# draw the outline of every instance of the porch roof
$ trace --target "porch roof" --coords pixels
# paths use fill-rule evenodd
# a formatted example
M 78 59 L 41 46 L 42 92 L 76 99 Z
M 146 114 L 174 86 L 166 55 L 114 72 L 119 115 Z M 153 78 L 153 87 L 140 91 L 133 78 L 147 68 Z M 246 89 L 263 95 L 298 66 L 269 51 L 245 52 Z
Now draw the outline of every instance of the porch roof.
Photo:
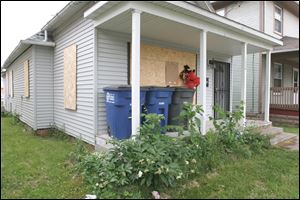
M 141 37 L 170 42 L 175 44 L 187 46 L 193 49 L 199 49 L 199 30 L 204 30 L 208 31 L 208 39 L 207 37 L 208 50 L 221 53 L 228 55 L 241 55 L 241 42 L 248 43 L 248 52 L 251 53 L 269 50 L 278 45 L 282 45 L 282 41 L 278 39 L 251 28 L 210 12 L 204 9 L 199 8 L 184 2 L 163 1 L 157 2 L 115 2 L 103 1 L 96 4 L 85 12 L 84 15 L 86 18 L 93 19 L 95 27 L 99 27 L 105 29 L 123 33 L 131 34 L 131 9 L 142 10 L 141 21 Z

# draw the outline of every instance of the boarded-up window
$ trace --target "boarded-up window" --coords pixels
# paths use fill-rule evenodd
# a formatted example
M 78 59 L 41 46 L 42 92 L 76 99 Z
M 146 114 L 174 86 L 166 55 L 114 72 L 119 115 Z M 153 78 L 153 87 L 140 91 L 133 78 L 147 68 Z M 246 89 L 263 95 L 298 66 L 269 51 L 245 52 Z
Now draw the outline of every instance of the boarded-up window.
M 27 59 L 24 63 L 24 97 L 29 97 L 29 62 Z
M 77 86 L 76 84 L 77 80 L 76 76 L 77 70 L 77 61 L 76 57 L 77 53 L 77 48 L 75 44 L 64 49 L 64 108 L 74 110 L 76 110 L 76 105 L 77 97 L 76 99 L 77 91 Z
M 178 63 L 176 62 L 172 62 L 169 61 L 165 62 L 165 77 L 166 83 L 164 84 L 169 85 L 177 85 L 179 81 L 178 68 Z
M 184 83 L 180 80 L 179 75 L 183 69 L 185 65 L 190 65 L 191 69 L 195 69 L 196 63 L 196 54 L 188 52 L 167 48 L 145 44 L 141 44 L 140 61 L 140 86 L 146 86 L 153 85 L 158 86 L 175 85 L 180 86 Z M 130 75 L 131 73 L 131 54 L 130 56 Z M 176 80 L 176 84 L 173 84 L 175 82 Z M 173 82 L 171 84 L 168 82 Z

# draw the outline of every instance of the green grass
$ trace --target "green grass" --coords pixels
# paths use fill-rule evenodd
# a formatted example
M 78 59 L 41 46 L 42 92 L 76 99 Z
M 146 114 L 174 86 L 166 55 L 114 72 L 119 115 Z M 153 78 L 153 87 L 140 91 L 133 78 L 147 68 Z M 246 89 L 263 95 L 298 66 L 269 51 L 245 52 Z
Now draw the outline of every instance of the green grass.
M 171 198 L 299 198 L 299 153 L 278 149 L 270 149 L 261 154 L 256 155 L 250 159 L 243 159 L 229 162 L 223 166 L 208 174 L 200 176 L 178 188 L 164 192 Z
M 11 118 L 1 118 L 1 198 L 82 198 L 88 193 L 89 189 L 83 183 L 82 178 L 74 176 L 74 172 L 67 161 L 68 154 L 75 149 L 75 143 L 67 140 L 60 140 L 56 138 L 45 138 L 36 136 L 28 132 L 22 125 L 12 125 L 10 122 Z
M 294 133 L 299 135 L 299 127 L 292 127 L 284 126 L 282 127 L 284 131 L 285 132 L 290 133 Z
M 67 161 L 68 154 L 74 150 L 76 144 L 67 140 L 61 140 L 54 138 L 43 138 L 29 133 L 21 126 L 17 125 L 11 126 L 9 118 L 1 118 L 1 198 L 83 198 L 85 194 L 91 193 L 91 191 L 83 182 L 80 178 L 73 178 L 75 173 L 72 169 Z M 295 152 L 279 149 L 269 149 L 248 159 L 242 159 L 228 160 L 225 164 L 220 166 L 210 173 L 199 175 L 190 180 L 179 183 L 176 188 L 168 189 L 158 188 L 163 197 L 174 198 L 299 198 L 299 152 Z M 134 195 L 140 192 L 143 197 L 149 198 L 151 190 L 144 187 L 138 187 L 133 185 L 128 187 L 127 191 Z

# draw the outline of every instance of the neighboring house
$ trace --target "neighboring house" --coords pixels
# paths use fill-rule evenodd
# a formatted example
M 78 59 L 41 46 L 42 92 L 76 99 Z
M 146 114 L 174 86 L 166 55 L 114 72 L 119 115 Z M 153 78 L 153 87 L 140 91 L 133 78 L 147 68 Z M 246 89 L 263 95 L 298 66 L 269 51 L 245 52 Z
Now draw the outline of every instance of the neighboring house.
M 233 96 L 236 91 L 241 91 L 240 100 L 246 101 L 246 79 L 249 74 L 243 73 L 239 74 L 242 78 L 239 88 L 232 87 L 235 81 L 232 57 L 242 55 L 241 63 L 237 63 L 241 69 L 246 69 L 247 53 L 255 53 L 266 52 L 266 56 L 270 59 L 270 51 L 275 46 L 283 44 L 279 39 L 215 14 L 209 3 L 180 1 L 176 2 L 159 1 L 155 2 L 122 2 L 110 1 L 98 2 L 72 1 L 42 28 L 41 32 L 28 39 L 21 41 L 2 66 L 2 74 L 6 81 L 5 108 L 10 111 L 18 113 L 21 119 L 35 130 L 45 129 L 54 124 L 69 134 L 94 145 L 103 143 L 107 133 L 105 102 L 103 87 L 111 85 L 120 85 L 132 83 L 132 134 L 135 134 L 140 121 L 139 104 L 139 85 L 156 85 L 165 86 L 170 84 L 177 85 L 183 84 L 177 78 L 185 63 L 196 69 L 201 81 L 196 94 L 196 103 L 203 105 L 204 114 L 201 118 L 202 122 L 201 131 L 205 134 L 208 116 L 215 116 L 211 106 L 219 104 L 224 110 L 231 111 L 233 104 Z M 265 108 L 264 124 L 269 124 L 269 103 Z M 267 80 L 266 93 L 269 94 L 269 83 Z M 266 70 L 265 77 L 270 77 L 269 70 Z M 264 67 L 270 70 L 270 61 Z
M 274 47 L 271 59 L 271 83 L 270 110 L 272 114 L 277 114 L 299 116 L 299 1 L 213 1 L 212 5 L 218 14 L 266 33 L 283 41 L 283 46 Z M 247 111 L 249 115 L 263 113 L 264 95 L 263 87 L 264 77 L 265 54 L 261 53 L 248 55 L 248 65 L 247 70 L 249 74 L 247 81 Z M 237 76 L 233 87 L 239 87 L 239 77 Z M 233 62 L 240 62 L 240 56 L 233 57 Z M 234 103 L 239 101 L 238 95 L 234 95 Z M 233 70 L 239 74 L 239 68 Z M 274 115 L 274 120 L 278 119 Z M 297 119 L 292 121 L 298 121 Z
M 4 82 L 3 84 L 1 80 L 1 110 L 3 105 L 4 107 L 4 99 L 5 101 L 4 95 L 5 97 L 4 88 Z

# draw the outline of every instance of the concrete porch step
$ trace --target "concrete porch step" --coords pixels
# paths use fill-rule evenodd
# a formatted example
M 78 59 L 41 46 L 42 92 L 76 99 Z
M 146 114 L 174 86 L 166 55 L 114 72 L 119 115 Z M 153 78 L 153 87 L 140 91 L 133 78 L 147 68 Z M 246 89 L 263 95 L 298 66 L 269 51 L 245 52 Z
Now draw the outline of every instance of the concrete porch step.
M 278 146 L 292 150 L 299 151 L 299 137 L 298 135 L 295 137 L 293 137 L 289 139 L 279 143 L 276 145 Z
M 275 145 L 291 140 L 297 137 L 297 135 L 289 133 L 283 133 L 279 134 L 274 137 L 270 140 L 271 145 Z
M 277 127 L 267 127 L 269 128 L 260 129 L 261 133 L 265 135 L 271 136 L 272 137 L 280 134 L 283 133 L 283 128 Z
M 101 135 L 97 135 L 96 137 L 96 141 L 95 150 L 98 151 L 107 151 L 112 148 L 113 148 L 113 145 L 109 143 L 108 144 L 108 140 L 110 140 L 111 139 L 109 135 L 105 134 Z

